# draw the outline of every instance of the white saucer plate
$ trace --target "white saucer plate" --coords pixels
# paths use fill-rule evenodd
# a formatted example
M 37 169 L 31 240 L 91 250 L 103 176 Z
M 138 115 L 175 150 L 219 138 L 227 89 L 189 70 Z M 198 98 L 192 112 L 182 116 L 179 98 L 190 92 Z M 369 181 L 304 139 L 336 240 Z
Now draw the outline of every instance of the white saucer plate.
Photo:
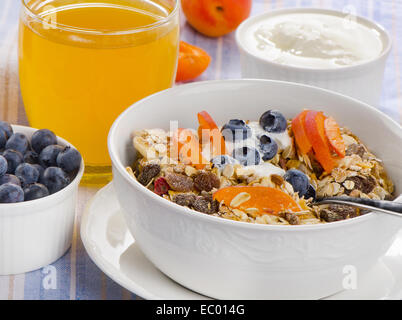
M 114 191 L 112 182 L 98 192 L 88 204 L 83 216 L 81 224 L 81 238 L 90 257 L 99 268 L 112 279 L 128 290 L 145 299 L 178 300 L 200 300 L 211 299 L 182 286 L 166 276 L 153 265 L 144 255 L 136 244 L 125 223 L 124 217 Z M 402 299 L 402 232 L 388 252 L 369 273 L 361 277 L 357 276 L 357 286 L 353 289 L 345 290 L 325 299 L 334 300 L 353 300 Z

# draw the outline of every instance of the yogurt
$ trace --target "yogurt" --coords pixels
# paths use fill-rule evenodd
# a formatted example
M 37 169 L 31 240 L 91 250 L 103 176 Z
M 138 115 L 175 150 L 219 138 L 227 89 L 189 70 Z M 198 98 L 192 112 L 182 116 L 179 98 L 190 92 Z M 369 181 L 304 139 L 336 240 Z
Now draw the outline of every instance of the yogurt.
M 246 47 L 254 54 L 263 59 L 286 65 L 321 69 L 336 68 L 360 64 L 378 57 L 383 52 L 384 47 L 380 32 L 354 20 L 330 14 L 321 13 L 299 12 L 282 14 L 258 20 L 246 30 L 244 39 Z
M 280 151 L 282 151 L 291 146 L 292 142 L 287 130 L 281 133 L 273 133 L 265 131 L 258 122 L 249 122 L 248 125 L 252 131 L 252 135 L 251 139 L 257 143 L 259 143 L 259 141 L 260 137 L 264 135 L 268 136 L 275 141 L 278 145 L 279 152 Z
M 264 162 L 266 163 L 261 163 L 258 165 L 256 165 L 244 167 L 246 169 L 246 173 L 249 170 L 256 176 L 261 178 L 265 177 L 269 177 L 274 174 L 277 175 L 284 176 L 286 172 L 281 168 L 274 165 L 268 162 Z
M 258 147 L 260 143 L 260 137 L 264 135 L 268 136 L 278 144 L 278 151 L 282 151 L 291 146 L 292 142 L 287 130 L 282 133 L 271 133 L 264 130 L 258 122 L 254 121 L 247 124 L 250 128 L 252 133 L 250 138 L 243 140 L 239 140 L 234 143 L 226 142 L 231 152 L 235 149 L 243 147 L 250 147 L 254 148 L 258 150 Z
M 226 147 L 228 148 L 229 154 L 232 154 L 233 150 L 239 148 L 248 147 L 256 149 L 260 154 L 260 163 L 255 165 L 247 166 L 245 168 L 253 172 L 255 176 L 262 177 L 269 177 L 273 174 L 282 176 L 286 173 L 284 170 L 268 162 L 264 162 L 262 159 L 263 155 L 259 149 L 260 141 L 260 137 L 264 135 L 268 136 L 277 143 L 278 147 L 278 153 L 284 150 L 292 145 L 292 140 L 289 135 L 287 130 L 281 133 L 272 133 L 265 131 L 257 121 L 251 121 L 247 123 L 251 130 L 251 135 L 248 139 L 240 140 L 234 142 L 226 141 Z M 205 144 L 202 151 L 203 157 L 211 161 L 212 157 L 210 153 L 210 144 Z M 220 130 L 223 128 L 219 128 Z

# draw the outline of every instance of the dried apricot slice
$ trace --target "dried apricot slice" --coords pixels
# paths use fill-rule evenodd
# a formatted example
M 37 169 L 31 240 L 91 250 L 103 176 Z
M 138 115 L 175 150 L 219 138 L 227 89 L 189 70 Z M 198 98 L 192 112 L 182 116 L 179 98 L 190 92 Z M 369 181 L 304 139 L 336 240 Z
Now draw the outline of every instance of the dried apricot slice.
M 208 67 L 211 61 L 211 57 L 202 49 L 196 46 L 187 43 L 181 40 L 180 44 L 178 66 L 176 80 L 177 82 L 182 81 L 187 81 L 196 78 L 202 74 Z
M 305 130 L 304 125 L 305 118 L 309 110 L 305 110 L 292 120 L 292 130 L 294 134 L 297 146 L 299 147 L 300 151 L 304 154 L 306 154 L 311 151 L 312 147 L 312 146 L 308 138 Z
M 229 187 L 223 188 L 214 193 L 213 199 L 220 202 L 224 200 L 224 204 L 230 207 L 246 211 L 249 209 L 254 208 L 257 215 L 272 214 L 278 214 L 282 212 L 298 212 L 302 210 L 292 197 L 280 190 L 268 187 L 260 186 L 233 186 Z
M 343 140 L 339 126 L 335 119 L 331 117 L 329 117 L 324 121 L 325 133 L 332 148 L 339 156 L 343 158 L 346 154 L 346 150 L 344 140 Z
M 314 111 L 308 111 L 305 118 L 304 125 L 305 130 L 308 138 L 313 147 L 315 157 L 320 164 L 327 173 L 330 173 L 336 164 L 335 159 L 332 155 L 330 146 L 327 138 L 325 134 L 324 124 L 325 120 L 325 116 L 322 112 Z
M 227 154 L 225 140 L 222 135 L 218 127 L 212 117 L 206 111 L 202 111 L 197 114 L 199 124 L 198 133 L 200 144 L 207 141 L 211 143 L 211 153 L 212 157 L 214 157 Z

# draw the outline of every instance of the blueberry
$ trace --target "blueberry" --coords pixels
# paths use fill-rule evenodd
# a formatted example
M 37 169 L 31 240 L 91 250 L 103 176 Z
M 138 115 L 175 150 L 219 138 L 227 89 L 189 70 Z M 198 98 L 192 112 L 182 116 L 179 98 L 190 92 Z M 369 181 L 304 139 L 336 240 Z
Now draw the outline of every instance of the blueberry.
M 261 152 L 262 152 L 262 159 L 265 161 L 272 160 L 270 159 L 274 158 L 278 151 L 278 146 L 276 142 L 268 136 L 264 135 L 260 137 L 260 143 L 259 147 Z
M 29 185 L 25 189 L 24 187 L 25 201 L 29 201 L 39 199 L 45 197 L 49 195 L 49 191 L 48 191 L 47 187 L 42 184 L 38 183 L 37 183 Z
M 45 167 L 44 169 L 41 165 L 37 164 L 33 164 L 33 168 L 34 167 L 38 170 L 39 174 L 39 180 L 37 181 L 40 181 L 42 179 L 44 171 L 45 171 Z
M 57 157 L 57 165 L 66 172 L 69 173 L 73 172 L 79 169 L 81 164 L 82 158 L 80 153 L 75 149 L 68 146 L 63 149 L 64 150 L 59 153 Z
M 235 159 L 227 155 L 222 155 L 220 156 L 214 157 L 211 161 L 212 164 L 216 167 L 220 169 L 222 169 L 228 164 L 235 164 L 239 162 Z
M 6 144 L 6 149 L 11 149 L 17 151 L 18 151 L 22 154 L 23 154 L 28 150 L 29 146 L 29 141 L 27 137 L 24 134 L 20 133 L 14 133 L 8 140 Z
M 51 194 L 55 193 L 61 190 L 67 186 L 70 182 L 70 180 L 68 176 L 61 168 L 55 167 L 50 167 L 45 170 L 42 178 L 40 182 L 46 186 Z
M 299 197 L 303 197 L 307 192 L 310 186 L 309 179 L 304 173 L 300 171 L 295 169 L 290 169 L 292 170 L 288 170 L 284 176 L 284 179 L 292 185 L 295 192 L 298 192 Z
M 270 110 L 266 112 L 260 117 L 260 118 L 259 122 L 261 126 L 265 131 L 273 133 L 281 133 L 287 130 L 287 121 L 283 114 L 278 111 L 274 110 Z
M 21 153 L 17 151 L 13 150 L 9 149 L 11 150 L 5 150 L 3 154 L 3 157 L 7 160 L 8 164 L 8 168 L 7 173 L 12 174 L 16 173 L 15 172 L 15 170 L 22 162 L 23 164 L 23 157 Z
M 47 129 L 43 129 L 36 131 L 32 136 L 31 143 L 33 150 L 40 154 L 42 150 L 48 146 L 57 144 L 57 138 L 55 134 L 51 131 Z
M 0 149 L 1 149 L 5 148 L 7 141 L 7 135 L 5 131 L 1 129 L 0 130 Z
M 24 200 L 24 192 L 20 186 L 11 183 L 7 183 L 0 186 L 0 203 L 12 203 L 23 202 Z
M 20 186 L 21 186 L 21 182 L 20 182 L 19 178 L 14 175 L 10 174 L 6 174 L 0 177 L 0 185 L 2 185 L 8 183 L 14 184 Z
M 26 186 L 37 182 L 40 176 L 40 174 L 37 168 L 36 169 L 33 165 L 26 163 L 22 163 L 24 164 L 21 164 L 17 167 L 15 172 L 15 176 L 19 178 L 22 184 L 22 186 Z
M 0 121 L 0 129 L 4 131 L 5 131 L 6 135 L 7 135 L 7 139 L 11 137 L 13 134 L 13 130 L 10 124 L 4 121 Z
M 305 199 L 310 199 L 311 197 L 314 201 L 316 198 L 316 191 L 314 187 L 310 184 L 310 185 L 305 195 L 304 196 Z
M 42 150 L 39 156 L 39 164 L 44 167 L 47 168 L 45 167 L 57 166 L 57 157 L 59 154 L 63 149 L 64 148 L 58 145 L 51 145 L 49 146 L 48 146 Z
M 37 164 L 39 159 L 37 158 L 39 158 L 38 154 L 34 151 L 29 150 L 24 154 L 23 159 L 25 163 L 33 164 Z
M 259 152 L 256 149 L 248 147 L 240 147 L 242 148 L 235 149 L 233 152 L 233 158 L 237 160 L 244 166 L 257 165 L 260 163 L 261 159 Z
M 5 157 L 4 159 L 4 157 L 0 155 L 0 176 L 2 176 L 7 173 L 8 167 L 8 163 L 6 159 Z
M 225 124 L 222 128 L 222 134 L 228 142 L 229 141 L 233 141 L 244 140 L 250 138 L 252 134 L 252 132 L 249 126 L 242 120 L 241 120 L 233 119 L 235 120 L 230 120 L 228 124 Z

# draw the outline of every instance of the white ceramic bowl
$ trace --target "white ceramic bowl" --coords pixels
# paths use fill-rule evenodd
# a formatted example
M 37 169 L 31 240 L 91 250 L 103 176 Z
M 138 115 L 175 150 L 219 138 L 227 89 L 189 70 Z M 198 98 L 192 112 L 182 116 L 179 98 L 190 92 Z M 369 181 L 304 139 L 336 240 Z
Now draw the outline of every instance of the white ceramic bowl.
M 268 79 L 295 82 L 319 87 L 331 90 L 350 96 L 374 106 L 378 106 L 380 100 L 386 61 L 391 50 L 391 39 L 387 31 L 381 26 L 371 21 L 361 17 L 355 17 L 357 22 L 374 29 L 380 33 L 384 48 L 382 54 L 377 58 L 358 65 L 342 67 L 334 69 L 315 69 L 304 67 L 298 67 L 281 64 L 262 58 L 253 53 L 245 43 L 245 35 L 250 27 L 256 23 L 275 16 L 292 13 L 321 13 L 334 15 L 346 18 L 347 14 L 334 10 L 310 8 L 296 8 L 294 9 L 287 9 L 275 10 L 251 17 L 244 21 L 238 28 L 236 32 L 236 40 L 240 53 L 242 78 L 249 78 Z
M 197 112 L 207 110 L 219 125 L 233 118 L 246 119 L 258 119 L 263 112 L 271 108 L 279 109 L 288 118 L 294 117 L 304 108 L 319 109 L 332 116 L 342 125 L 350 128 L 382 159 L 396 186 L 397 194 L 402 190 L 401 158 L 402 130 L 398 124 L 374 108 L 350 98 L 321 89 L 285 82 L 262 80 L 229 80 L 196 83 L 173 88 L 143 99 L 126 110 L 115 122 L 110 131 L 108 141 L 113 167 L 115 189 L 129 228 L 144 254 L 164 273 L 184 286 L 208 296 L 223 299 L 305 299 L 325 297 L 341 290 L 350 265 L 356 268 L 358 277 L 368 271 L 389 248 L 402 224 L 402 219 L 377 213 L 372 213 L 353 219 L 327 224 L 307 226 L 290 226 L 260 225 L 228 220 L 196 212 L 163 199 L 142 186 L 126 172 L 125 167 L 132 164 L 136 156 L 131 140 L 133 129 L 160 128 L 169 129 L 169 120 L 179 120 L 179 127 L 197 128 Z
M 74 180 L 63 190 L 41 199 L 13 204 L 0 204 L 0 275 L 17 274 L 32 271 L 52 263 L 62 256 L 71 245 L 75 215 L 76 199 L 79 184 L 84 172 L 84 164 L 82 161 L 80 170 Z M 14 132 L 20 132 L 30 138 L 37 129 L 23 126 L 13 126 Z M 63 146 L 72 145 L 58 136 L 58 144 Z

